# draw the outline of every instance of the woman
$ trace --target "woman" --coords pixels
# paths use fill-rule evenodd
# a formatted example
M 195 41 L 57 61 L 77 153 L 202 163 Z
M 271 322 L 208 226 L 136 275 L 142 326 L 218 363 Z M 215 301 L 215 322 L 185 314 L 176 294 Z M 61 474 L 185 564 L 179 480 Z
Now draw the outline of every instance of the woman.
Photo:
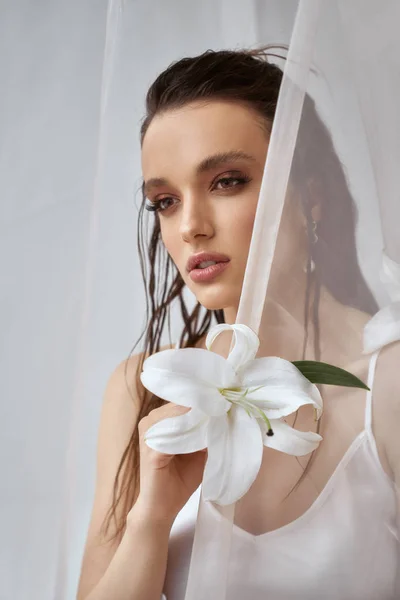
M 164 589 L 168 600 L 183 600 L 196 507 L 188 502 L 201 483 L 206 457 L 203 451 L 176 457 L 155 452 L 144 443 L 143 436 L 153 423 L 189 410 L 147 394 L 138 380 L 145 355 L 157 353 L 173 300 L 180 305 L 184 324 L 180 346 L 204 347 L 204 338 L 213 320 L 235 322 L 266 155 L 282 76 L 280 69 L 266 62 L 264 52 L 208 52 L 194 58 L 182 59 L 162 73 L 148 90 L 146 115 L 141 133 L 144 198 L 140 215 L 139 240 L 142 250 L 146 244 L 143 217 L 147 208 L 154 219 L 148 243 L 148 324 L 145 336 L 145 353 L 121 364 L 112 375 L 106 390 L 99 434 L 97 487 L 79 585 L 78 600 L 159 600 Z M 324 390 L 323 442 L 310 463 L 308 455 L 301 460 L 269 449 L 260 480 L 277 482 L 266 494 L 258 487 L 255 494 L 263 504 L 264 521 L 253 524 L 249 512 L 237 504 L 236 525 L 254 536 L 285 532 L 287 546 L 299 559 L 304 551 L 295 528 L 292 539 L 286 525 L 301 523 L 301 516 L 316 510 L 316 499 L 326 492 L 335 470 L 336 501 L 351 521 L 338 536 L 330 523 L 330 504 L 322 501 L 317 524 L 309 523 L 307 538 L 311 546 L 324 538 L 334 542 L 310 559 L 309 569 L 283 557 L 267 536 L 260 546 L 261 568 L 252 588 L 227 592 L 231 600 L 244 597 L 276 599 L 353 598 L 394 599 L 395 557 L 395 491 L 391 482 L 400 480 L 400 452 L 396 429 L 396 383 L 380 375 L 383 365 L 393 373 L 400 351 L 395 344 L 381 351 L 377 369 L 367 356 L 360 359 L 363 328 L 377 308 L 358 266 L 355 245 L 355 211 L 342 168 L 311 99 L 306 96 L 303 123 L 313 123 L 312 144 L 306 125 L 298 133 L 306 152 L 295 154 L 290 202 L 286 202 L 277 255 L 285 258 L 272 274 L 272 293 L 265 309 L 265 319 L 275 324 L 276 335 L 263 338 L 263 353 L 293 360 L 308 356 L 342 366 L 373 385 L 373 397 L 379 397 L 379 409 L 374 402 L 373 429 L 371 424 L 372 396 L 360 390 L 344 391 L 342 387 Z M 375 558 L 371 529 L 377 510 L 388 520 L 377 528 L 381 553 L 385 558 L 384 573 L 369 580 L 363 571 Z M 313 412 L 302 406 L 295 418 L 300 429 L 315 430 Z M 184 291 L 187 286 L 198 300 L 193 312 L 185 304 Z M 341 222 L 341 238 L 330 236 L 330 223 Z M 179 529 L 183 509 L 190 525 Z M 337 323 L 348 326 L 345 339 Z M 288 577 L 273 579 L 283 568 Z M 361 482 L 349 471 L 362 472 Z M 162 281 L 156 276 L 159 268 L 164 269 Z M 125 377 L 136 384 L 127 389 Z M 344 574 L 342 564 L 352 565 Z M 353 506 L 362 506 L 358 516 Z

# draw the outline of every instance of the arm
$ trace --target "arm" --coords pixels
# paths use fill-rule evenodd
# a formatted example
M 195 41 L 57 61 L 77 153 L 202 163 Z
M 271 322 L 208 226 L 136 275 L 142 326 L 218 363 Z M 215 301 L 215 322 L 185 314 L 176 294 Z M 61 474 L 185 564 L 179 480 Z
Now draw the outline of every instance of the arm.
M 102 578 L 89 595 L 84 600 L 144 600 L 160 600 L 165 576 L 167 559 L 170 524 L 164 522 L 156 523 L 141 513 L 140 507 L 136 504 L 130 515 L 126 530 L 119 546 Z
M 100 532 L 100 528 L 111 501 L 113 485 L 119 462 L 135 426 L 139 409 L 137 389 L 128 390 L 125 381 L 125 363 L 121 363 L 111 376 L 106 388 L 100 420 L 97 455 L 97 472 L 95 496 L 82 565 L 78 591 L 77 600 L 149 600 L 160 600 L 166 567 L 169 532 L 172 524 L 164 519 L 157 520 L 148 514 L 138 501 L 130 513 L 123 537 L 118 541 L 111 543 L 103 538 Z M 127 381 L 134 381 L 138 357 L 133 357 L 128 363 Z M 112 528 L 109 530 L 110 537 L 114 532 Z

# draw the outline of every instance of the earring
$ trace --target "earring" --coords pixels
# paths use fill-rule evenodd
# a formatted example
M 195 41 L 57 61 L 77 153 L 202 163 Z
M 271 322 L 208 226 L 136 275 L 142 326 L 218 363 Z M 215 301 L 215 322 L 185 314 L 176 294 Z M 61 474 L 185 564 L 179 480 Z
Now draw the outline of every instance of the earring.
M 303 269 L 304 273 L 309 273 L 307 272 L 313 273 L 315 270 L 315 263 L 312 258 L 311 260 L 310 258 L 309 264 L 307 263 Z
M 318 240 L 317 229 L 318 223 L 314 220 L 312 220 L 311 225 L 308 226 L 308 229 L 311 230 L 310 234 L 309 234 L 311 246 L 317 244 Z M 310 253 L 311 255 L 308 260 L 308 261 L 303 270 L 306 274 L 309 270 L 311 273 L 315 271 L 315 263 L 313 259 L 311 258 L 312 254 L 312 250 Z
M 317 227 L 318 225 L 316 221 L 314 219 L 312 222 L 312 237 L 313 235 L 311 242 L 312 244 L 316 244 L 318 242 Z

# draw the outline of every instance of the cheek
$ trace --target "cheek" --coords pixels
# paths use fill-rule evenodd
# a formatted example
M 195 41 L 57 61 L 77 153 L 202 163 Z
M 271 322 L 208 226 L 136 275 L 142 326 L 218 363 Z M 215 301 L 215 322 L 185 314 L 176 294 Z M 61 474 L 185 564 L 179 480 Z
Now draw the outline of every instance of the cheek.
M 182 253 L 182 241 L 180 236 L 177 231 L 176 226 L 174 227 L 167 223 L 161 223 L 161 240 L 171 258 L 178 268 L 178 269 L 183 265 L 180 265 L 180 260 Z
M 244 246 L 248 247 L 250 244 L 253 228 L 256 210 L 256 202 L 254 202 L 250 199 L 248 203 L 242 205 L 231 211 L 229 215 L 229 221 L 228 226 L 229 234 L 238 246 Z

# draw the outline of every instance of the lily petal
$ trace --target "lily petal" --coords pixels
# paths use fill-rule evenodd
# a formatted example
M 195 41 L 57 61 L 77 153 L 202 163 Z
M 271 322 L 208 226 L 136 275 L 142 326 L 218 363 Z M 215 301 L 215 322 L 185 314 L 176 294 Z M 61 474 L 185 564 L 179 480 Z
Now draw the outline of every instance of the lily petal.
M 216 387 L 229 387 L 235 384 L 237 378 L 233 369 L 226 361 L 223 357 L 215 353 L 199 348 L 185 348 L 181 349 L 171 349 L 158 352 L 150 356 L 144 361 L 143 370 L 147 368 L 157 368 L 170 370 L 176 373 L 180 373 L 188 375 L 200 381 Z
M 263 454 L 263 441 L 261 428 L 257 420 L 249 416 L 241 407 L 233 406 L 226 416 L 213 418 L 210 422 L 208 430 L 208 457 L 203 478 L 203 494 L 205 500 L 209 500 L 221 505 L 228 505 L 234 503 L 246 493 L 256 478 L 260 468 Z
M 189 412 L 179 416 L 167 418 L 160 421 L 149 428 L 145 435 L 145 442 L 152 449 L 165 454 L 185 454 L 195 452 L 207 447 L 207 430 L 209 419 L 205 414 L 200 411 L 192 408 Z
M 264 435 L 263 443 L 267 447 L 273 448 L 279 451 L 296 456 L 303 456 L 308 454 L 316 449 L 323 438 L 319 434 L 312 432 L 302 432 L 291 427 L 287 424 L 279 420 L 271 420 L 271 424 L 274 434 L 273 436 Z
M 167 350 L 154 354 L 145 360 L 141 377 L 142 384 L 151 392 L 164 399 L 186 407 L 197 408 L 211 416 L 223 415 L 232 405 L 219 393 L 218 388 L 235 386 L 237 382 L 236 376 L 234 371 L 224 358 L 214 353 L 200 349 L 188 348 L 177 350 Z
M 257 353 L 259 346 L 259 337 L 248 327 L 241 324 L 219 324 L 211 329 L 206 338 L 206 347 L 210 350 L 211 347 L 216 338 L 224 331 L 234 331 L 234 345 L 229 354 L 227 360 L 232 367 L 236 370 L 249 361 L 254 359 Z
M 262 357 L 252 361 L 239 370 L 238 375 L 241 379 L 241 386 L 248 389 L 246 398 L 264 411 L 268 418 L 274 419 L 291 414 L 301 406 L 311 404 L 316 408 L 318 419 L 322 412 L 323 402 L 318 388 L 313 384 L 290 362 L 278 357 Z

